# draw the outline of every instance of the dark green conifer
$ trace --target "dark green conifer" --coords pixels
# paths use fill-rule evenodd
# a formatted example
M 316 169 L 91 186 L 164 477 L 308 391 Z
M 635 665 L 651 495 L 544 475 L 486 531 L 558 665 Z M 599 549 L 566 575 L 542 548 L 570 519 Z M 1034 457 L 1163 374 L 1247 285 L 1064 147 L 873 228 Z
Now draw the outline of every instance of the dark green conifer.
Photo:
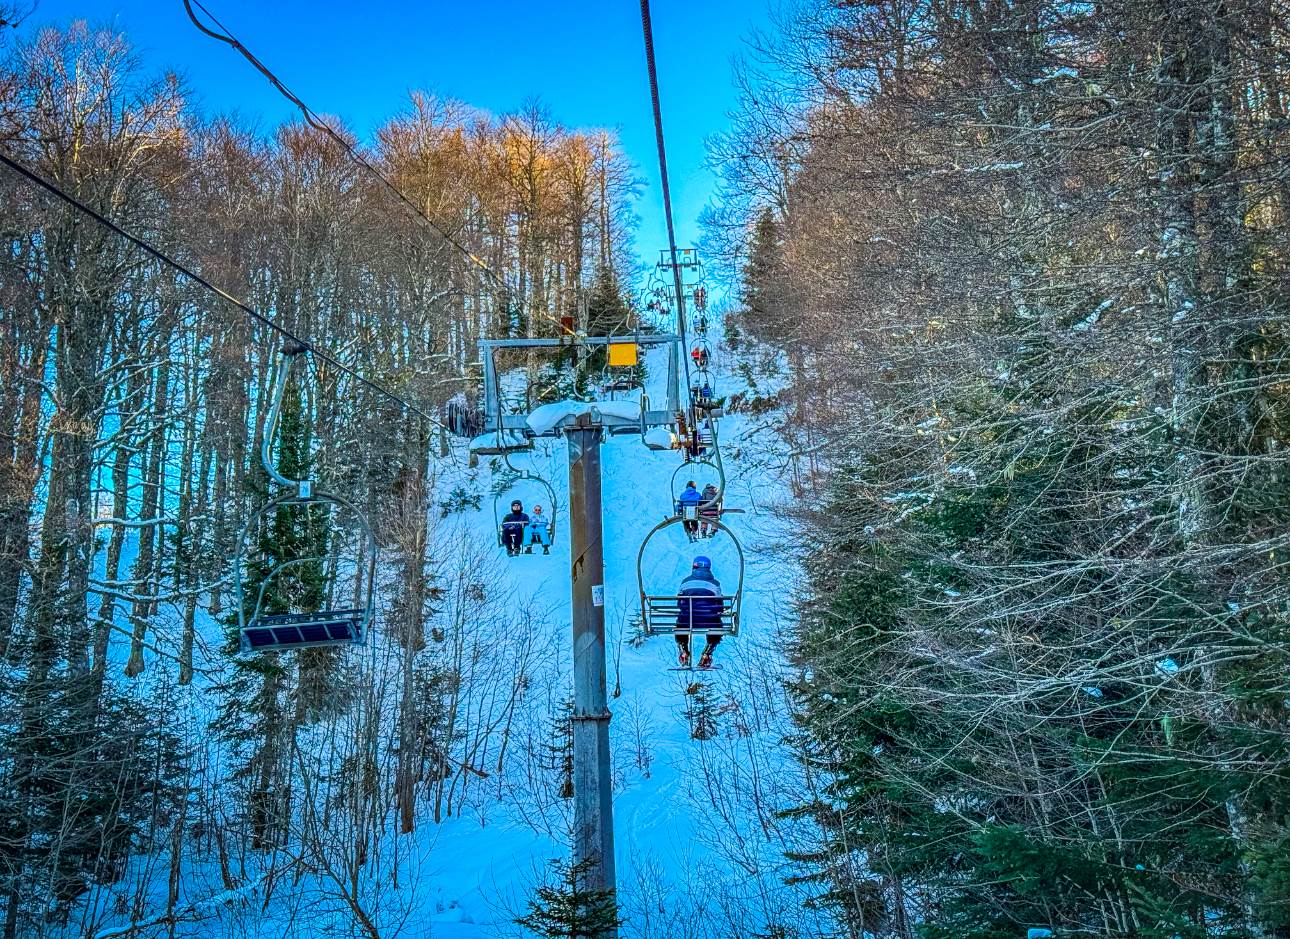
M 550 862 L 556 881 L 538 887 L 525 915 L 514 921 L 544 939 L 597 939 L 625 922 L 619 917 L 615 893 L 611 890 L 587 889 L 585 879 L 595 864 L 589 859 L 576 864 L 557 859 Z

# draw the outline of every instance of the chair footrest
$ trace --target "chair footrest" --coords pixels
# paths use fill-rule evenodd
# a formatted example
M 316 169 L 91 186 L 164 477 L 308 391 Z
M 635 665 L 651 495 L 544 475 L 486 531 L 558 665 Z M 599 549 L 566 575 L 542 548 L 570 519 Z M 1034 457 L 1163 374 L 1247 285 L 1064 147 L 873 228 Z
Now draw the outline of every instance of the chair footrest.
M 361 621 L 367 613 L 363 608 L 327 610 L 310 613 L 264 614 L 253 620 L 247 627 L 305 624 L 319 622 L 346 621 Z
M 735 628 L 728 623 L 717 627 L 689 627 L 663 626 L 646 626 L 646 633 L 652 635 L 662 634 L 679 635 L 711 635 L 732 636 L 736 634 Z

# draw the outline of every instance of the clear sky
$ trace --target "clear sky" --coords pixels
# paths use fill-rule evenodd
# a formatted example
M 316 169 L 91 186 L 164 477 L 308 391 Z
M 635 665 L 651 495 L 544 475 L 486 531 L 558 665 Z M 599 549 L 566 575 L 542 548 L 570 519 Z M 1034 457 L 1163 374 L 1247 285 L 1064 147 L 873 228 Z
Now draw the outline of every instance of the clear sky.
M 339 115 L 363 137 L 401 108 L 410 89 L 425 89 L 500 114 L 516 108 L 528 97 L 539 96 L 566 127 L 615 127 L 645 184 L 637 208 L 642 221 L 636 246 L 648 261 L 666 241 L 637 1 L 618 0 L 202 0 L 221 21 L 316 112 Z M 731 66 L 752 29 L 766 25 L 770 0 L 653 0 L 651 5 L 678 236 L 682 247 L 698 239 L 698 214 L 712 195 L 714 179 L 705 166 L 705 138 L 724 129 L 736 99 Z M 179 0 L 39 0 L 39 7 L 21 29 L 78 18 L 119 27 L 131 37 L 147 66 L 179 70 L 202 107 L 213 112 L 236 111 L 269 127 L 292 116 L 291 108 L 236 51 L 196 32 Z

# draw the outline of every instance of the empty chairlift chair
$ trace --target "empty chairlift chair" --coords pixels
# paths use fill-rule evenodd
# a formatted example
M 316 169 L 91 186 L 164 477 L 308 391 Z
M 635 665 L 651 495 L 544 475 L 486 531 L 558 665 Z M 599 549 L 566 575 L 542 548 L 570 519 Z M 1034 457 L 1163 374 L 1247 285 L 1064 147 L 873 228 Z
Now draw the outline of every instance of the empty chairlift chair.
M 371 526 L 363 514 L 347 499 L 316 489 L 310 480 L 292 480 L 282 475 L 272 463 L 272 446 L 280 421 L 283 399 L 293 363 L 306 349 L 293 345 L 284 350 L 276 377 L 276 385 L 260 457 L 271 480 L 289 491 L 268 502 L 249 519 L 239 535 L 234 581 L 242 652 L 282 651 L 311 647 L 363 644 L 374 615 L 374 583 L 378 554 Z M 300 513 L 310 524 L 320 516 L 328 520 L 324 531 L 329 550 L 304 556 L 281 558 L 255 558 L 262 571 L 253 598 L 247 595 L 244 571 L 251 562 L 247 544 L 283 510 Z M 290 571 L 315 563 L 331 580 L 330 589 L 296 590 L 297 596 L 282 598 L 281 587 Z M 342 593 L 341 579 L 352 579 L 354 602 L 333 606 L 325 602 L 326 595 Z M 348 554 L 332 553 L 331 545 L 342 540 Z M 333 538 L 332 526 L 345 537 Z

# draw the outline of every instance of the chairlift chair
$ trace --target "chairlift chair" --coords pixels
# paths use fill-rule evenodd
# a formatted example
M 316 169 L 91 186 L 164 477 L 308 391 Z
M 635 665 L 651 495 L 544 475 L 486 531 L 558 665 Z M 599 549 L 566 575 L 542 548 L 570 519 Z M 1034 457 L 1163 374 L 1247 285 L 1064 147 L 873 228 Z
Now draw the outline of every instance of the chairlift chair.
M 284 349 L 275 379 L 276 386 L 259 456 L 272 482 L 291 490 L 266 503 L 244 524 L 237 541 L 234 585 L 242 652 L 284 651 L 311 647 L 363 644 L 374 615 L 374 586 L 378 552 L 373 532 L 367 518 L 347 499 L 315 488 L 311 480 L 291 480 L 278 472 L 271 458 L 272 445 L 280 420 L 283 399 L 294 361 L 307 350 L 295 342 Z M 286 569 L 318 561 L 333 569 L 341 559 L 331 555 L 291 558 L 276 563 L 262 578 L 253 605 L 247 604 L 243 571 L 248 562 L 247 547 L 251 534 L 258 531 L 266 519 L 285 507 L 302 507 L 305 513 L 318 509 L 332 515 L 338 510 L 349 515 L 357 540 L 357 550 L 350 562 L 361 587 L 357 604 L 345 607 L 320 606 L 272 614 L 265 611 L 267 589 Z
M 717 598 L 720 602 L 717 625 L 693 623 L 693 598 L 672 591 L 662 592 L 647 588 L 644 567 L 646 550 L 652 540 L 670 527 L 684 523 L 685 517 L 680 516 L 667 519 L 657 525 L 647 534 L 638 552 L 637 567 L 643 629 L 646 636 L 663 635 L 691 635 L 738 636 L 741 623 L 741 607 L 745 575 L 745 559 L 742 546 L 732 530 L 718 519 L 714 523 L 718 530 L 730 538 L 736 549 L 738 560 L 738 576 L 734 592 Z
M 674 515 L 679 517 L 683 515 L 679 494 L 684 488 L 681 482 L 681 476 L 695 474 L 695 466 L 708 466 L 717 474 L 716 484 L 718 492 L 716 498 L 697 504 L 693 507 L 700 510 L 707 508 L 714 503 L 719 507 L 723 501 L 726 489 L 726 478 L 719 451 L 711 450 L 712 456 L 693 459 L 688 458 L 674 470 L 670 485 Z
M 498 432 L 492 442 L 477 441 L 471 446 L 472 453 L 478 456 L 506 456 L 510 454 L 528 452 L 534 448 L 532 440 L 519 431 L 511 430 Z
M 503 520 L 507 513 L 502 509 L 507 508 L 515 501 L 514 491 L 522 483 L 530 483 L 542 489 L 545 493 L 550 506 L 550 512 L 546 526 L 548 538 L 551 546 L 556 544 L 556 521 L 558 509 L 556 493 L 552 485 L 539 475 L 526 471 L 516 471 L 520 474 L 504 489 L 494 494 L 493 509 L 499 547 L 505 547 Z

